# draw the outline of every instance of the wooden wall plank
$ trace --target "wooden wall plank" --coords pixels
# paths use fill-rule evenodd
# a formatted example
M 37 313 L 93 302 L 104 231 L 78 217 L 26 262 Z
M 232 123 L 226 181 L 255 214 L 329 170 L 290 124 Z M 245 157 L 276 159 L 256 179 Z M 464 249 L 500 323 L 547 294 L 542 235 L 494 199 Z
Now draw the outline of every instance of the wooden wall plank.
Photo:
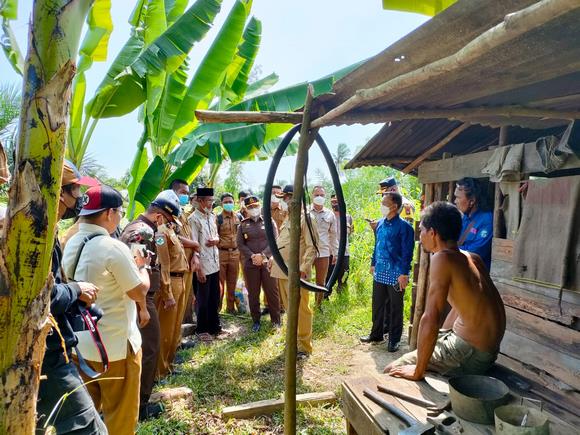
M 494 237 L 492 241 L 492 259 L 504 261 L 512 263 L 513 254 L 514 242 L 513 240 L 498 238 Z
M 565 303 L 559 304 L 557 299 L 555 299 L 527 291 L 509 284 L 494 279 L 494 282 L 502 298 L 505 305 L 533 314 L 537 316 L 557 322 L 566 325 L 572 325 L 579 309 L 579 307 L 575 305 Z
M 580 332 L 534 315 L 518 310 L 508 306 L 506 310 L 507 329 L 519 335 L 537 342 L 552 349 L 557 352 L 565 353 L 574 358 L 580 359 Z
M 580 359 L 561 353 L 527 338 L 518 335 L 510 331 L 506 331 L 501 344 L 501 353 L 512 357 L 524 363 L 543 370 L 551 374 L 558 379 L 580 391 Z

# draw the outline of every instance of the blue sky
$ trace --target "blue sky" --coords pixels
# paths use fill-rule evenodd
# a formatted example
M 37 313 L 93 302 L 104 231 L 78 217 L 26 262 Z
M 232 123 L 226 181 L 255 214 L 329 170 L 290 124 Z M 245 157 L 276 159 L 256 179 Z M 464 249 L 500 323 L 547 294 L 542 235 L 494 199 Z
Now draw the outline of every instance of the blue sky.
M 295 0 L 291 1 L 269 0 L 254 0 L 252 12 L 263 24 L 261 48 L 255 63 L 261 67 L 263 76 L 275 71 L 281 78 L 275 88 L 319 78 L 331 72 L 376 54 L 424 22 L 427 18 L 419 15 L 382 10 L 381 0 L 365 0 L 357 2 L 342 0 Z M 109 174 L 116 177 L 123 175 L 131 163 L 137 140 L 142 132 L 135 112 L 120 118 L 100 120 L 87 150 L 104 166 Z M 108 64 L 114 57 L 129 35 L 127 20 L 136 1 L 124 0 L 112 0 L 112 12 L 114 27 L 109 46 L 109 57 L 107 62 L 94 64 L 87 74 L 88 90 L 87 95 L 91 95 L 108 68 Z M 376 133 L 381 125 L 326 127 L 320 131 L 333 153 L 339 143 L 344 142 L 351 148 L 351 153 Z M 235 0 L 224 0 L 221 12 L 205 40 L 191 51 L 192 64 L 202 57 L 219 29 Z M 21 0 L 19 6 L 19 18 L 12 25 L 23 52 L 27 44 L 27 27 L 32 1 Z M 244 175 L 249 187 L 257 187 L 263 184 L 269 166 L 267 162 L 249 162 L 244 165 Z M 0 53 L 0 82 L 19 83 L 20 79 Z M 294 158 L 283 158 L 278 173 L 278 178 L 290 180 L 294 171 Z M 309 176 L 318 168 L 327 173 L 322 157 L 317 151 L 312 151 Z

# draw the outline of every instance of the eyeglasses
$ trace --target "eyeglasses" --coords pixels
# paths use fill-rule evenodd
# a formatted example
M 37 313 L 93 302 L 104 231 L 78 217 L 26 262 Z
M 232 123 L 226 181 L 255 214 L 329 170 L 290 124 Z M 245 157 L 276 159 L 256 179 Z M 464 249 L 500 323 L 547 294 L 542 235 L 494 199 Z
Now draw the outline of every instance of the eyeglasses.
M 122 218 L 125 214 L 125 209 L 122 207 L 121 207 L 114 209 L 114 210 L 119 213 Z

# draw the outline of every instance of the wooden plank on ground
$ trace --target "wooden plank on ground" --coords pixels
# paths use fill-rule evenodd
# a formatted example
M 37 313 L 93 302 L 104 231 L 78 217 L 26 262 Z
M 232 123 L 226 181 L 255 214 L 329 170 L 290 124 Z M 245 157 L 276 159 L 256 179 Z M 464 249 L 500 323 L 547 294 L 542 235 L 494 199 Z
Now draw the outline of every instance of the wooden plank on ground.
M 580 356 L 580 332 L 534 315 L 507 306 L 506 311 L 507 329 L 519 335 L 532 340 L 550 348 L 557 352 L 564 353 L 579 360 Z
M 497 238 L 494 237 L 492 240 L 492 259 L 499 260 L 507 262 L 512 263 L 513 254 L 514 242 L 513 240 Z
M 580 359 L 571 356 L 563 353 L 557 352 L 550 348 L 530 339 L 518 335 L 506 329 L 506 331 L 500 347 L 500 352 L 524 363 L 546 371 L 570 386 L 580 390 Z
M 159 402 L 171 402 L 184 399 L 190 400 L 193 395 L 192 389 L 185 387 L 176 387 L 174 388 L 166 389 L 153 393 L 150 398 L 150 402 L 156 403 Z
M 269 415 L 284 408 L 284 398 L 276 399 L 265 400 L 228 407 L 222 409 L 222 418 L 252 418 L 261 415 Z M 315 393 L 308 393 L 296 395 L 296 399 L 297 405 L 308 405 L 312 406 L 336 402 L 337 398 L 334 392 L 319 392 Z

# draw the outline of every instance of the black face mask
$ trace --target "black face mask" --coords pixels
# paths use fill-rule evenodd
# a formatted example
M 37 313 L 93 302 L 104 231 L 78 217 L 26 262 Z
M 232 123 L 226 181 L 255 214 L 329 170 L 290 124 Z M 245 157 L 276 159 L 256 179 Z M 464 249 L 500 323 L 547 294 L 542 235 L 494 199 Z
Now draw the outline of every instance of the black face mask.
M 79 214 L 83 206 L 83 200 L 82 196 L 78 198 L 77 197 L 74 208 L 67 208 L 63 216 L 62 215 L 62 219 L 69 219 L 78 217 Z

